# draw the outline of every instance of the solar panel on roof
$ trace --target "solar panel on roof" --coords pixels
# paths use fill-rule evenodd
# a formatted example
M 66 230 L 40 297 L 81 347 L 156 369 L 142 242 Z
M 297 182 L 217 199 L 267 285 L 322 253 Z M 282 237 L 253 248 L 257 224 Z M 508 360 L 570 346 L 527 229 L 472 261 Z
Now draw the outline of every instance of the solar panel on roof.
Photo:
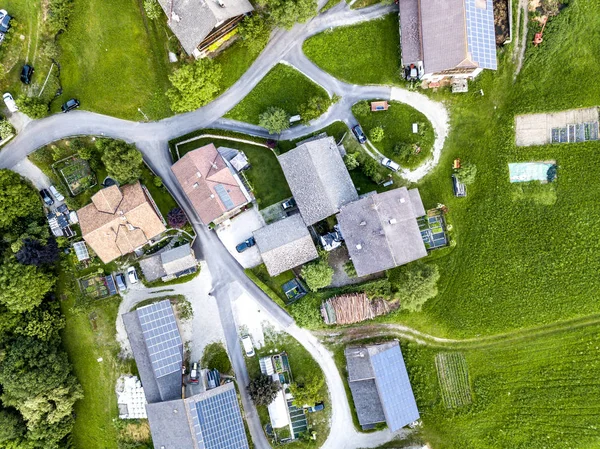
M 182 351 L 183 345 L 172 308 L 168 299 L 145 307 L 140 308 L 137 312 L 151 363 L 156 377 L 159 378 L 180 370 L 182 365 Z
M 477 0 L 465 0 L 468 47 L 474 61 L 478 63 L 480 67 L 493 70 L 497 69 L 495 30 L 493 10 L 493 0 L 485 0 L 486 8 L 476 7 Z
M 223 185 L 219 184 L 215 185 L 215 190 L 219 196 L 219 197 L 227 210 L 233 209 L 235 205 L 230 196 Z
M 231 388 L 220 393 L 197 401 L 194 407 L 190 407 L 192 422 L 197 439 L 199 447 L 205 449 L 247 449 L 249 447 L 240 411 L 235 389 Z
M 376 383 L 388 426 L 391 431 L 395 431 L 415 421 L 420 417 L 399 345 L 371 356 L 371 362 L 375 375 Z

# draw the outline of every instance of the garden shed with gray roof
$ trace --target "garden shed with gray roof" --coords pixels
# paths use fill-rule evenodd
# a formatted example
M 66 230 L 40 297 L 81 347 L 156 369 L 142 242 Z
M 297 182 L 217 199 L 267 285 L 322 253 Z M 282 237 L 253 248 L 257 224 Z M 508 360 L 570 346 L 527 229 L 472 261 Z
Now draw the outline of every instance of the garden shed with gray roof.
M 425 215 L 425 210 L 418 190 L 403 187 L 385 192 L 367 196 L 344 206 L 337 216 L 339 227 L 348 249 L 350 257 L 356 269 L 358 276 L 363 276 L 379 272 L 408 263 L 426 256 L 427 252 L 418 224 L 417 218 Z
M 254 231 L 253 234 L 262 257 L 268 271 L 271 276 L 276 276 L 281 273 L 288 270 L 317 258 L 318 254 L 314 243 L 305 223 L 300 215 L 296 214 Z
M 358 198 L 358 194 L 344 163 L 339 149 L 335 141 L 331 136 L 307 142 L 283 154 L 278 158 L 295 200 L 306 225 L 312 225 L 338 212 L 342 206 Z
M 347 347 L 344 352 L 347 364 L 348 380 L 359 421 L 363 429 L 372 429 L 376 423 L 386 422 L 392 432 L 396 431 L 420 418 L 417 406 L 401 351 L 398 340 L 375 345 Z

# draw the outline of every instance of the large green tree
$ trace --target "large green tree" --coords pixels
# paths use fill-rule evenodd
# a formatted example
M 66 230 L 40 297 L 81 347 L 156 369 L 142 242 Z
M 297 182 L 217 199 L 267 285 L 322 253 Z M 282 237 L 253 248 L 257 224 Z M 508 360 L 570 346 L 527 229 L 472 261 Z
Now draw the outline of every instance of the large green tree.
M 13 409 L 8 409 L 0 408 L 0 448 L 6 442 L 19 439 L 25 432 L 25 425 L 20 415 Z
M 400 301 L 401 308 L 410 311 L 419 311 L 427 300 L 437 295 L 437 283 L 440 277 L 438 270 L 437 265 L 417 261 L 388 271 L 387 275 L 395 295 Z
M 290 392 L 294 398 L 294 404 L 296 407 L 313 406 L 319 401 L 323 400 L 321 390 L 324 384 L 324 377 L 313 373 L 311 376 L 305 379 L 299 379 L 290 385 Z
M 255 54 L 261 51 L 266 45 L 270 37 L 271 27 L 260 14 L 254 14 L 254 15 L 244 18 L 238 29 L 239 35 L 242 42 L 243 46 L 247 48 L 250 53 Z
M 327 111 L 331 104 L 331 99 L 327 97 L 313 96 L 306 103 L 302 104 L 299 108 L 299 112 L 302 118 L 302 122 L 306 124 L 315 119 L 319 117 Z
M 54 284 L 54 278 L 32 265 L 24 265 L 20 263 L 13 257 L 5 257 L 4 261 L 0 266 L 0 302 L 10 311 L 14 313 L 25 312 L 31 310 L 40 304 L 45 295 L 48 293 Z
M 128 144 L 119 140 L 105 139 L 101 139 L 96 142 L 97 149 L 102 153 L 101 159 L 105 166 L 109 176 L 115 179 L 122 184 L 130 183 L 139 179 L 142 175 L 143 159 L 142 155 L 133 144 Z
M 275 398 L 277 393 L 281 388 L 280 382 L 274 382 L 270 376 L 261 374 L 259 376 L 251 380 L 248 386 L 248 393 L 256 405 L 261 405 L 268 406 Z
M 259 116 L 259 126 L 263 127 L 271 134 L 279 134 L 290 127 L 289 118 L 289 114 L 284 110 L 280 108 L 274 107 L 270 107 Z
M 42 209 L 41 200 L 38 195 L 32 187 L 23 181 L 21 177 L 16 173 L 6 169 L 0 169 L 0 229 L 5 230 L 10 228 L 18 221 L 35 219 L 42 217 Z
M 20 111 L 31 118 L 36 119 L 42 118 L 48 115 L 49 111 L 48 105 L 42 100 L 37 97 L 31 97 L 21 96 L 16 99 L 16 103 Z
M 295 23 L 303 23 L 313 17 L 317 14 L 317 0 L 260 0 L 259 4 L 266 6 L 269 12 L 269 16 L 275 26 L 291 29 Z
M 171 109 L 175 112 L 186 112 L 194 110 L 205 105 L 214 99 L 220 90 L 220 84 L 222 77 L 222 70 L 220 65 L 208 58 L 202 58 L 190 64 L 184 65 L 169 76 L 172 86 L 166 94 L 171 103 Z
M 334 272 L 333 268 L 328 263 L 328 252 L 322 251 L 319 259 L 313 262 L 310 262 L 304 265 L 301 270 L 301 276 L 305 281 L 310 290 L 315 291 L 330 285 L 332 281 Z

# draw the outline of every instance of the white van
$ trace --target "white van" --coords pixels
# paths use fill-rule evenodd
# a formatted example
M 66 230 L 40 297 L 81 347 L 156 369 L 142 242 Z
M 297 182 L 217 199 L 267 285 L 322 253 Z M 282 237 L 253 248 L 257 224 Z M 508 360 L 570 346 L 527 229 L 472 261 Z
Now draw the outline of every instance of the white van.
M 51 185 L 49 188 L 50 191 L 57 201 L 64 201 L 65 198 L 64 197 L 55 187 L 56 186 Z
M 247 357 L 251 357 L 255 355 L 255 353 L 251 339 L 249 335 L 246 335 L 242 337 L 242 342 L 245 353 Z

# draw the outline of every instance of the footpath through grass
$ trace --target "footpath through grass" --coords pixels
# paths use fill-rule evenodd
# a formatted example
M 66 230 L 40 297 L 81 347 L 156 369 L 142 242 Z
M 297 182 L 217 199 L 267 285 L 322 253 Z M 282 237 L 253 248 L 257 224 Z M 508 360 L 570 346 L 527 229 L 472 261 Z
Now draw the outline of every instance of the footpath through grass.
M 167 99 L 164 93 L 169 88 L 168 73 L 167 39 L 169 35 L 166 23 L 147 22 L 142 12 L 142 3 L 137 0 L 87 0 L 75 2 L 68 31 L 59 37 L 58 41 L 62 51 L 60 59 L 63 93 L 53 104 L 53 109 L 58 109 L 63 102 L 70 98 L 79 98 L 82 108 L 109 115 L 132 120 L 145 120 L 138 107 L 151 119 L 160 119 L 171 114 Z
M 259 115 L 272 106 L 281 108 L 291 115 L 299 114 L 299 107 L 309 99 L 313 97 L 329 98 L 326 91 L 294 68 L 284 64 L 278 64 L 267 74 L 247 96 L 230 111 L 225 116 L 229 118 L 255 124 L 259 123 Z
M 397 14 L 391 14 L 382 18 L 351 26 L 338 28 L 318 34 L 306 40 L 303 46 L 303 50 L 307 57 L 324 70 L 336 77 L 349 83 L 362 84 L 398 84 L 402 81 L 400 71 L 399 27 Z

